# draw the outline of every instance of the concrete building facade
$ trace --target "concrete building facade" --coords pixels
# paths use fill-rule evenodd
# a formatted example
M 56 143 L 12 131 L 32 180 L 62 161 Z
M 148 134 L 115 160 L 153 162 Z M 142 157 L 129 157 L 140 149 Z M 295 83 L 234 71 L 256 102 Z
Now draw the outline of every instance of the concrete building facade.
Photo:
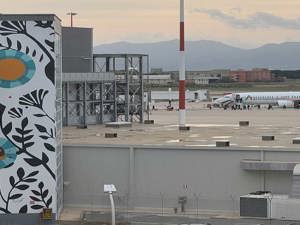
M 71 27 L 62 27 L 62 52 L 63 66 L 62 71 L 65 73 L 82 73 L 87 72 L 85 73 L 93 72 L 93 28 Z
M 52 212 L 47 215 L 53 217 L 58 216 L 63 207 L 62 203 L 63 197 L 62 151 L 61 92 L 61 27 L 60 20 L 54 15 L 38 15 L 0 14 L 0 96 L 1 101 L 0 108 L 0 191 L 0 220 L 2 224 L 20 224 L 29 214 L 33 224 L 41 219 L 41 212 L 46 208 Z
M 228 77 L 229 75 L 229 70 L 209 70 L 205 71 L 186 71 L 186 80 L 187 84 L 207 85 L 210 84 L 215 83 L 222 79 L 224 77 Z M 176 81 L 177 78 L 178 80 L 178 71 L 173 71 L 169 72 L 165 72 L 171 74 L 174 81 Z
M 188 71 L 187 74 L 187 82 L 192 84 L 205 85 L 206 85 L 218 82 L 219 81 L 224 77 L 228 76 L 229 72 L 229 70 L 211 70 L 209 71 Z
M 264 81 L 264 82 L 268 81 L 272 81 L 272 78 L 271 71 L 267 69 L 254 69 L 250 71 L 243 70 L 231 71 L 230 70 L 229 76 L 232 80 L 240 83 L 251 82 L 257 82 Z

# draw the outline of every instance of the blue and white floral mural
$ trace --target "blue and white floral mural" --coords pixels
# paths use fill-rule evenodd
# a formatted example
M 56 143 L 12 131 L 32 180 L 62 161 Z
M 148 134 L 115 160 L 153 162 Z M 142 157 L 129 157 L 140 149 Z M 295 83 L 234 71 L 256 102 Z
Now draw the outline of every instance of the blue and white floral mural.
M 29 213 L 39 213 L 44 208 L 51 208 L 56 213 L 56 167 L 56 109 L 55 102 L 56 98 L 55 79 L 55 34 L 53 21 L 0 21 L 0 214 Z

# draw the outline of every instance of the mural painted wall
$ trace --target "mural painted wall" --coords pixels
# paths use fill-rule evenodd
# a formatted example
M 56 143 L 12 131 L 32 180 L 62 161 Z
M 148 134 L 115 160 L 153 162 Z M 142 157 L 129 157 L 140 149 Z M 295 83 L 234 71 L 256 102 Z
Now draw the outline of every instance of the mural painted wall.
M 56 125 L 56 99 L 55 76 L 55 43 L 56 37 L 54 25 L 54 21 L 2 21 L 0 23 L 0 214 L 23 213 L 40 213 L 43 208 L 52 208 L 55 214 L 57 197 L 56 188 L 57 170 L 56 159 L 56 136 L 57 132 Z

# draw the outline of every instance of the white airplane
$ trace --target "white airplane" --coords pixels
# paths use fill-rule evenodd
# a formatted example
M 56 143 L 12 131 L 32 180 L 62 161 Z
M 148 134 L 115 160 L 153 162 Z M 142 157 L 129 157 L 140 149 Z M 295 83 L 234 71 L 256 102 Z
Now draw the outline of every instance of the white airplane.
M 249 92 L 247 93 L 236 93 L 228 94 L 222 97 L 217 99 L 213 102 L 213 106 L 216 107 L 221 107 L 226 108 L 234 105 L 238 106 L 257 105 L 261 105 L 278 106 L 284 108 L 298 108 L 300 105 L 300 92 Z

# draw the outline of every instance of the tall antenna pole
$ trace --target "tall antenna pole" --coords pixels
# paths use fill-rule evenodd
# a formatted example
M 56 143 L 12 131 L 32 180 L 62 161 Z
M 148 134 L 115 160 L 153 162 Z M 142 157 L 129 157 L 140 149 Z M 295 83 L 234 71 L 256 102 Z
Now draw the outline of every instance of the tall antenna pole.
M 77 14 L 78 13 L 70 12 L 66 14 L 69 15 L 70 15 L 70 24 L 72 28 L 73 26 L 73 16 L 76 16 Z
M 185 36 L 184 32 L 185 28 L 184 19 L 184 0 L 180 0 L 180 46 L 179 57 L 180 61 L 179 68 L 179 130 L 189 130 L 190 128 L 186 126 L 186 118 L 185 99 L 185 69 L 186 71 L 185 64 Z

